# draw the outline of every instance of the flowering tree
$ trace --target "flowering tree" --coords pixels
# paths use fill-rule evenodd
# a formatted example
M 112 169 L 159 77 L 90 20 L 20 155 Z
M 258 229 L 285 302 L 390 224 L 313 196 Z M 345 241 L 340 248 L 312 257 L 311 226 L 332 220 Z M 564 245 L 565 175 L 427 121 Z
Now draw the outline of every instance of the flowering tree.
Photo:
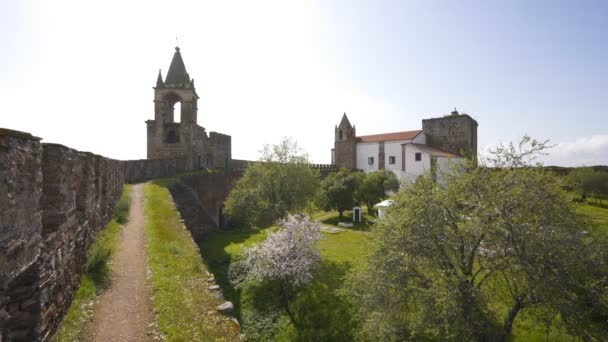
M 280 229 L 270 234 L 263 242 L 256 244 L 245 250 L 245 257 L 243 263 L 250 279 L 261 281 L 279 281 L 281 302 L 293 323 L 293 316 L 289 306 L 289 301 L 292 291 L 299 286 L 310 282 L 313 277 L 313 271 L 320 260 L 320 256 L 317 250 L 312 247 L 321 237 L 318 226 L 312 221 L 302 215 L 289 215 L 288 217 L 279 221 Z

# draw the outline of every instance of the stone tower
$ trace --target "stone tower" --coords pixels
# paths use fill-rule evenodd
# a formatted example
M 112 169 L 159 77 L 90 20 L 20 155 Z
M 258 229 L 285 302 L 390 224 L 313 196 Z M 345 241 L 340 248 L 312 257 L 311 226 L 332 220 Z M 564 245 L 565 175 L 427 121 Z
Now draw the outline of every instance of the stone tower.
M 426 143 L 430 146 L 445 151 L 468 157 L 472 156 L 477 158 L 477 129 L 478 125 L 477 121 L 470 117 L 468 114 L 460 113 L 455 109 L 451 114 L 438 118 L 424 119 L 422 122 L 423 130 L 426 136 Z
M 147 120 L 147 159 L 187 157 L 190 168 L 213 167 L 227 167 L 231 159 L 231 136 L 210 131 L 209 137 L 204 128 L 197 124 L 198 101 L 199 97 L 196 92 L 193 79 L 191 79 L 186 69 L 179 47 L 175 47 L 175 52 L 164 81 L 160 69 L 154 89 L 154 120 Z M 179 114 L 180 120 L 176 122 L 175 106 L 179 103 L 180 110 Z
M 355 126 L 352 126 L 345 113 L 342 118 L 340 124 L 335 127 L 335 141 L 332 159 L 333 164 L 340 168 L 355 169 L 356 167 L 356 130 Z

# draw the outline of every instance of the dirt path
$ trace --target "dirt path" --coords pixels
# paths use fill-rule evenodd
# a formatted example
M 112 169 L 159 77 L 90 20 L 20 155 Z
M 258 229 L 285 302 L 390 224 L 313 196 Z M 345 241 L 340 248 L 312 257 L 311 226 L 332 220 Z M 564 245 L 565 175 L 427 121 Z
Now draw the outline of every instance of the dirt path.
M 154 318 L 151 300 L 152 293 L 146 277 L 147 263 L 145 247 L 144 228 L 143 193 L 142 184 L 133 186 L 131 193 L 131 202 L 128 222 L 121 233 L 118 249 L 114 255 L 111 274 L 111 286 L 100 296 L 96 309 L 88 340 L 93 341 L 152 341 L 152 335 L 148 333 L 153 329 L 149 325 L 154 322 Z

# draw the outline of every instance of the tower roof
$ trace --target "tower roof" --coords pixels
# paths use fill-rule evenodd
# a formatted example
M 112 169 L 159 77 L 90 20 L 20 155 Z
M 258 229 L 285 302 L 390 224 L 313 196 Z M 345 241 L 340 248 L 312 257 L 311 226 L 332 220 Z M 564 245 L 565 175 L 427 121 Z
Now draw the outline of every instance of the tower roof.
M 165 85 L 190 85 L 190 79 L 185 67 L 180 51 L 180 47 L 176 47 L 175 52 L 166 76 L 165 81 Z
M 340 123 L 339 126 L 340 127 L 344 127 L 346 125 L 348 127 L 352 127 L 352 126 L 349 121 L 346 115 L 346 113 L 344 113 Z

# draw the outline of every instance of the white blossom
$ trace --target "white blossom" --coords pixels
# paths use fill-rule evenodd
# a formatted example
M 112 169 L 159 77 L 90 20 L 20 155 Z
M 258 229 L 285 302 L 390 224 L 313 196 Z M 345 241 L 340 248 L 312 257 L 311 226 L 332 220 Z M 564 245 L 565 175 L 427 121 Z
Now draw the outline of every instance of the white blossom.
M 245 257 L 243 263 L 248 272 L 248 277 L 258 280 L 278 280 L 301 284 L 308 283 L 312 278 L 312 273 L 320 258 L 319 252 L 314 248 L 314 244 L 321 238 L 319 227 L 314 222 L 302 215 L 290 215 L 279 222 L 280 228 L 268 236 L 263 242 L 256 244 L 245 250 Z

